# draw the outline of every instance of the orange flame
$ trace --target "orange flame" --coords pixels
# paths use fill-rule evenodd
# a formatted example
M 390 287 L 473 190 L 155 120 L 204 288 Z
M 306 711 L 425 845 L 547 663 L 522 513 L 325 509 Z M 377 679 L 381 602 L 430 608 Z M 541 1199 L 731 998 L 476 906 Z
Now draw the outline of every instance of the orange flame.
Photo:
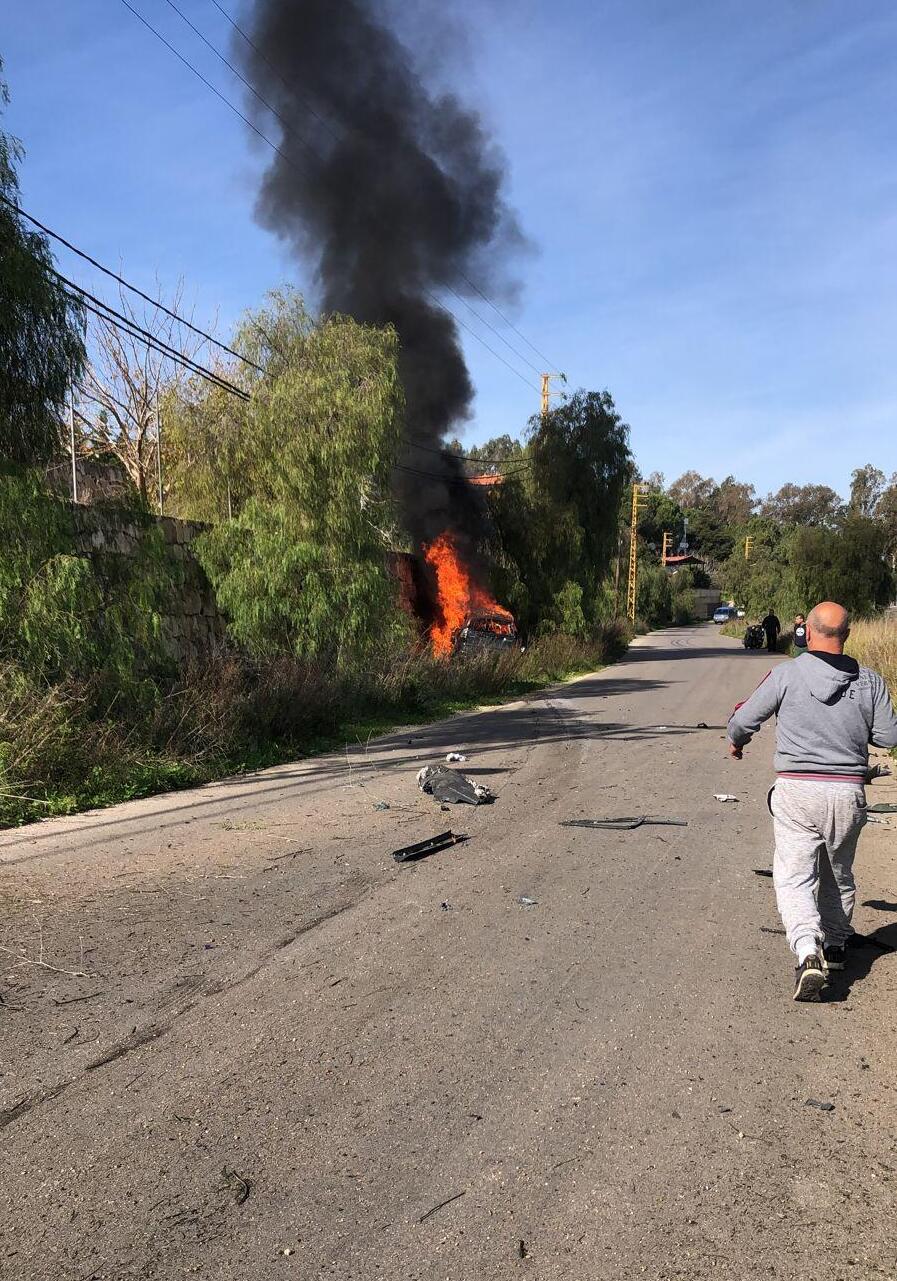
M 444 656 L 451 653 L 456 632 L 464 625 L 473 610 L 480 610 L 501 615 L 506 618 L 509 627 L 513 625 L 513 618 L 480 586 L 472 582 L 469 571 L 460 558 L 453 536 L 446 530 L 424 549 L 424 558 L 435 570 L 438 601 L 441 617 L 430 629 L 430 638 L 435 655 Z

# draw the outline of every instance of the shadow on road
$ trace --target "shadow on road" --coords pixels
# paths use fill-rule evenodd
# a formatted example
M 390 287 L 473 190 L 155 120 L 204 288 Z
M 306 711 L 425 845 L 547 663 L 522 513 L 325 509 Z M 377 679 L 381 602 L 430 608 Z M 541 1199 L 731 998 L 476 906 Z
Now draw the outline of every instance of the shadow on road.
M 868 976 L 874 965 L 886 958 L 893 957 L 897 950 L 897 921 L 865 936 L 866 944 L 848 950 L 846 968 L 843 972 L 831 974 L 832 984 L 827 1000 L 831 1002 L 844 1002 L 850 997 L 854 984 L 861 982 Z

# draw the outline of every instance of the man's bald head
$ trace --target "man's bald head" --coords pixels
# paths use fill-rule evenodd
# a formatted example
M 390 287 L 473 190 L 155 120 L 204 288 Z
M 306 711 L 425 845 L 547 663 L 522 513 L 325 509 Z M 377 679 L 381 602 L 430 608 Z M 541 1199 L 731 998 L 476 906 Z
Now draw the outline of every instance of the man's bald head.
M 840 653 L 850 632 L 848 611 L 842 606 L 832 601 L 825 601 L 818 604 L 811 610 L 806 622 L 808 634 L 808 647 Z

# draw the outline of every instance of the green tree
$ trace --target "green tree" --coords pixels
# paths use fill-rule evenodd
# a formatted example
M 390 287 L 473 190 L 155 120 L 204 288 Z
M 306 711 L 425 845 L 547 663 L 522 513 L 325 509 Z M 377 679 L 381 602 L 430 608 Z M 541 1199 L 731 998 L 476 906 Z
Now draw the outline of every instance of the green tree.
M 802 486 L 787 482 L 777 492 L 768 494 L 761 504 L 761 514 L 783 525 L 810 525 L 833 526 L 840 515 L 842 504 L 838 495 L 828 486 L 813 484 Z
M 862 467 L 855 469 L 852 474 L 848 507 L 851 514 L 862 517 L 870 518 L 874 516 L 877 504 L 885 489 L 886 483 L 885 473 L 871 464 L 867 464 Z
M 79 312 L 53 275 L 53 261 L 46 238 L 37 232 L 27 231 L 16 209 L 19 193 L 17 167 L 23 153 L 20 143 L 0 130 L 0 462 L 29 465 L 51 459 L 61 448 L 61 426 L 70 374 L 80 375 L 84 359 Z M 8 89 L 0 78 L 0 112 L 8 100 Z
M 266 308 L 248 317 L 241 332 L 267 374 L 256 383 L 239 442 L 248 495 L 233 520 L 217 525 L 198 540 L 197 549 L 229 618 L 234 638 L 253 652 L 284 651 L 341 663 L 361 658 L 402 634 L 405 626 L 397 600 L 397 588 L 387 569 L 386 552 L 393 540 L 390 480 L 401 438 L 404 404 L 397 368 L 398 346 L 395 331 L 364 326 L 344 317 L 332 317 L 313 327 L 297 293 L 275 294 Z
M 529 433 L 534 485 L 548 498 L 554 510 L 571 518 L 582 532 L 573 553 L 579 560 L 578 573 L 563 576 L 578 579 L 588 595 L 609 566 L 617 542 L 617 515 L 625 487 L 633 470 L 629 444 L 629 428 L 617 412 L 610 393 L 577 390 L 564 404 L 530 421 Z
M 704 507 L 711 504 L 716 488 L 715 481 L 711 478 L 702 476 L 697 472 L 692 470 L 685 473 L 668 486 L 667 493 L 683 510 Z

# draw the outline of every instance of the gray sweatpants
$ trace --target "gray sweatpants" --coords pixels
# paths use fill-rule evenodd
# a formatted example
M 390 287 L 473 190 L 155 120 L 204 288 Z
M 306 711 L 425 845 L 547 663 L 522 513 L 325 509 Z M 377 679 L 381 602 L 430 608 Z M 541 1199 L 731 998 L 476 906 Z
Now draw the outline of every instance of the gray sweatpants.
M 842 782 L 779 779 L 771 792 L 770 805 L 774 821 L 775 848 L 773 874 L 777 903 L 790 947 L 799 958 L 817 949 L 820 944 L 843 945 L 852 932 L 851 921 L 855 899 L 853 864 L 858 837 L 866 820 L 865 793 L 863 786 Z

